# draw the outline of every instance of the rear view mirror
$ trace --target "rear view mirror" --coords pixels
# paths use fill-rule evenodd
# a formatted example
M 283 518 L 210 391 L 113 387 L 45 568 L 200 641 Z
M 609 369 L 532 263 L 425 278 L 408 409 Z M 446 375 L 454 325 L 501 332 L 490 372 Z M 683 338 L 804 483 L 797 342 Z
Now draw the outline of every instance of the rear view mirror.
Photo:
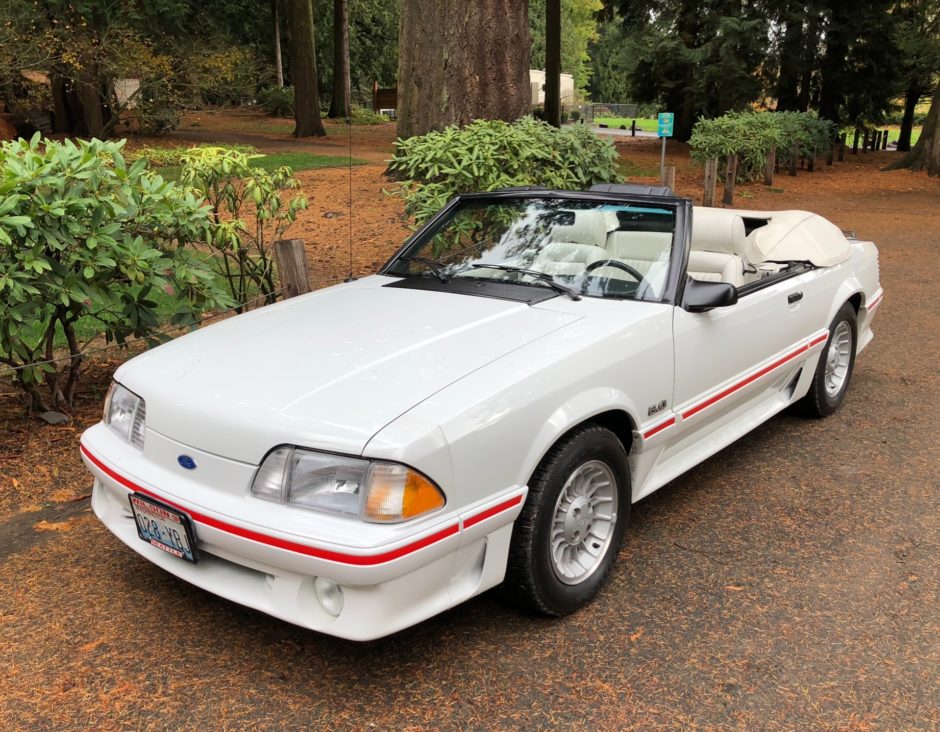
M 738 292 L 736 286 L 723 282 L 701 281 L 689 278 L 685 287 L 682 305 L 688 312 L 705 312 L 714 308 L 728 306 L 736 304 L 738 300 Z

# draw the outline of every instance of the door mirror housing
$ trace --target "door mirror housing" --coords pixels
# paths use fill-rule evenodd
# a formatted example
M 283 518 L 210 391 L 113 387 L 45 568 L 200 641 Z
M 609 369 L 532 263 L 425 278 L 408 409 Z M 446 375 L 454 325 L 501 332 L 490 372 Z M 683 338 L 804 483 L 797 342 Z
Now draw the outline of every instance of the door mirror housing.
M 735 305 L 738 301 L 738 292 L 736 286 L 723 282 L 700 281 L 688 277 L 684 292 L 682 305 L 688 312 L 706 312 L 714 308 Z

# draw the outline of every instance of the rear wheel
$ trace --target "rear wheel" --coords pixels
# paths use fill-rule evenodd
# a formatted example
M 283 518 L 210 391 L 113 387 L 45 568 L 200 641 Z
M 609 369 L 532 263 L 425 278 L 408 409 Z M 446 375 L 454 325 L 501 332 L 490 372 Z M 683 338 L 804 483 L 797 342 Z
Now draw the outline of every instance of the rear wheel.
M 597 425 L 587 425 L 575 431 L 553 447 L 540 464 L 532 478 L 525 507 L 515 524 L 504 591 L 516 602 L 533 611 L 552 616 L 568 614 L 586 604 L 602 585 L 620 546 L 629 514 L 631 496 L 627 458 L 623 445 L 611 431 Z
M 839 310 L 830 326 L 828 340 L 822 352 L 810 390 L 802 402 L 803 410 L 811 416 L 820 417 L 829 416 L 841 406 L 848 388 L 855 362 L 857 335 L 857 320 L 855 311 L 850 303 L 845 303 Z

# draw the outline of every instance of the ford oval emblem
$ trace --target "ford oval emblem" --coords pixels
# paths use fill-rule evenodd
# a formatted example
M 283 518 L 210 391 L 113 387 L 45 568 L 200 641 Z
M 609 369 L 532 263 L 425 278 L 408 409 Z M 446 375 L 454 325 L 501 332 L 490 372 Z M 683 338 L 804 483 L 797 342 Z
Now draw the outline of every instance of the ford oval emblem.
M 180 466 L 188 470 L 192 470 L 196 469 L 197 465 L 196 461 L 191 457 L 187 455 L 180 455 L 177 459 Z

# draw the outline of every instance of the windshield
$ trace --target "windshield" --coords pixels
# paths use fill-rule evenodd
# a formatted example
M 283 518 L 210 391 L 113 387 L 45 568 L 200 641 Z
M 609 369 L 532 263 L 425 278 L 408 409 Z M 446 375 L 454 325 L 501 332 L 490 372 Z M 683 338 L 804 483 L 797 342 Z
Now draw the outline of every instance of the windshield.
M 676 217 L 674 208 L 667 206 L 553 198 L 465 199 L 442 222 L 416 239 L 387 266 L 384 274 L 436 278 L 444 290 L 451 281 L 466 278 L 544 287 L 562 285 L 558 291 L 585 296 L 651 300 L 661 299 L 668 274 Z

